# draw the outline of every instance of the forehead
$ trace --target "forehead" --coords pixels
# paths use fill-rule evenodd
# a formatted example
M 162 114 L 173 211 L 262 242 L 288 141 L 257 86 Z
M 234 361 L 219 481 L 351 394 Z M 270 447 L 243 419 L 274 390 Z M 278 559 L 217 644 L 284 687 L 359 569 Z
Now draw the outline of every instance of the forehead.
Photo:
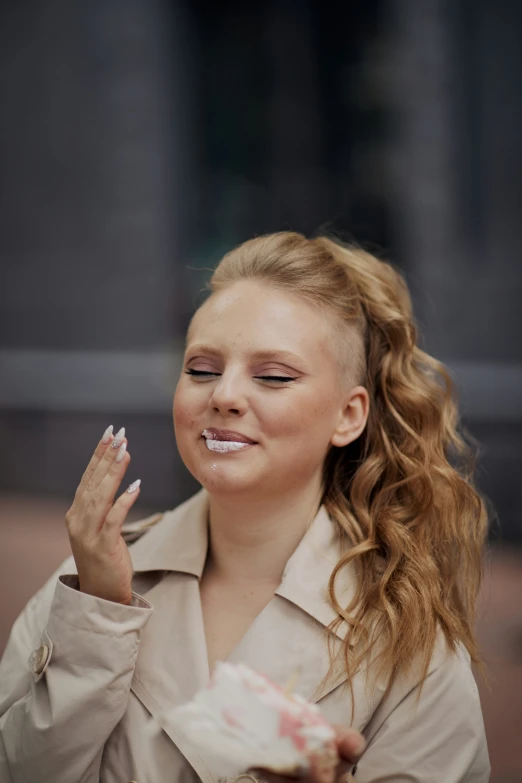
M 219 292 L 212 294 L 194 315 L 187 334 L 187 350 L 192 344 L 201 343 L 215 346 L 224 352 L 243 349 L 250 352 L 268 350 L 292 351 L 305 359 L 331 358 L 332 325 L 327 315 L 298 295 L 278 289 L 257 281 L 240 281 Z

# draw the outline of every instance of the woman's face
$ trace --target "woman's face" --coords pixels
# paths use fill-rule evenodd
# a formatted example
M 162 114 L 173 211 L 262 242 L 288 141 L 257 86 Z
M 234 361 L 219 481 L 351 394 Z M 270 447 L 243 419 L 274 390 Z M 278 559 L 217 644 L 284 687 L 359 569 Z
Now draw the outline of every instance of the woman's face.
M 337 360 L 332 350 L 332 328 L 326 317 L 300 298 L 255 281 L 240 281 L 219 292 L 212 294 L 196 313 L 189 328 L 182 370 L 174 397 L 173 416 L 178 450 L 189 471 L 210 493 L 260 494 L 295 491 L 317 479 L 320 488 L 323 462 L 330 445 L 342 446 L 358 437 L 365 425 L 367 414 L 367 395 L 362 386 L 340 394 Z M 256 442 L 240 451 L 220 452 L 209 450 L 203 431 L 214 428 L 232 430 Z

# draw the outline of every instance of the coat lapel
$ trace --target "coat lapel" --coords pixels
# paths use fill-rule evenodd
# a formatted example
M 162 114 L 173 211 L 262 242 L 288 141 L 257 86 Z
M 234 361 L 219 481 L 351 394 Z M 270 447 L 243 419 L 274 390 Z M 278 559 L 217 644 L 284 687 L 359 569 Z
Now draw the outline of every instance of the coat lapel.
M 196 692 L 207 685 L 209 677 L 205 638 L 201 612 L 198 581 L 194 577 L 177 573 L 169 573 L 145 595 L 152 604 L 154 611 L 141 640 L 134 678 L 153 695 L 158 704 L 169 708 L 190 701 Z
M 197 691 L 206 686 L 209 676 L 205 639 L 201 611 L 198 580 L 194 576 L 178 573 L 168 573 L 146 596 L 153 606 L 154 611 L 141 640 L 140 649 L 131 686 L 133 692 L 143 704 L 205 783 L 217 783 L 198 751 L 180 735 L 169 720 L 169 712 L 175 707 L 191 700 Z
M 176 730 L 167 717 L 173 708 L 192 699 L 196 692 L 207 685 L 209 675 L 208 664 L 199 590 L 199 578 L 202 574 L 206 557 L 207 538 L 205 494 L 200 492 L 173 511 L 167 513 L 141 538 L 130 547 L 135 573 L 136 590 L 140 591 L 140 582 L 146 584 L 146 573 L 152 571 L 163 572 L 152 587 L 142 593 L 153 604 L 154 611 L 142 636 L 131 689 L 178 748 L 205 783 L 215 783 L 215 779 L 198 752 Z

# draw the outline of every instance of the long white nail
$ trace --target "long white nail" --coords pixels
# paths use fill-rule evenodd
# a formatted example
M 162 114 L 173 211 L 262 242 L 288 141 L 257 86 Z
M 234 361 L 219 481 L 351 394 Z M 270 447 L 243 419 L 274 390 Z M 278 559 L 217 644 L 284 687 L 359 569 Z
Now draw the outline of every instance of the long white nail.
M 126 451 L 127 447 L 127 443 L 123 442 L 125 443 L 122 443 L 119 449 L 116 457 L 115 460 L 116 463 L 120 463 L 124 458 Z
M 113 425 L 110 425 L 105 431 L 103 435 L 101 443 L 105 445 L 109 443 L 111 436 L 113 432 Z
M 127 493 L 132 494 L 137 491 L 141 483 L 141 479 L 137 479 L 137 480 L 130 484 L 130 485 L 127 490 Z
M 120 446 L 125 435 L 125 429 L 123 426 L 118 432 L 116 435 L 114 440 L 111 446 L 114 450 Z

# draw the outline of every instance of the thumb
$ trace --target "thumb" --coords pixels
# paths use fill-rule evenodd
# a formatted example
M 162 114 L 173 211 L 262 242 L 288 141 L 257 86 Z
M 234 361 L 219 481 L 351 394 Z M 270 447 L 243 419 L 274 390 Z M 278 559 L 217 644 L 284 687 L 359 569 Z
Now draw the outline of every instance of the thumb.
M 339 754 L 342 758 L 355 762 L 359 759 L 366 747 L 366 742 L 363 736 L 354 729 L 350 729 L 340 725 L 334 725 L 334 729 L 336 733 L 337 746 Z

